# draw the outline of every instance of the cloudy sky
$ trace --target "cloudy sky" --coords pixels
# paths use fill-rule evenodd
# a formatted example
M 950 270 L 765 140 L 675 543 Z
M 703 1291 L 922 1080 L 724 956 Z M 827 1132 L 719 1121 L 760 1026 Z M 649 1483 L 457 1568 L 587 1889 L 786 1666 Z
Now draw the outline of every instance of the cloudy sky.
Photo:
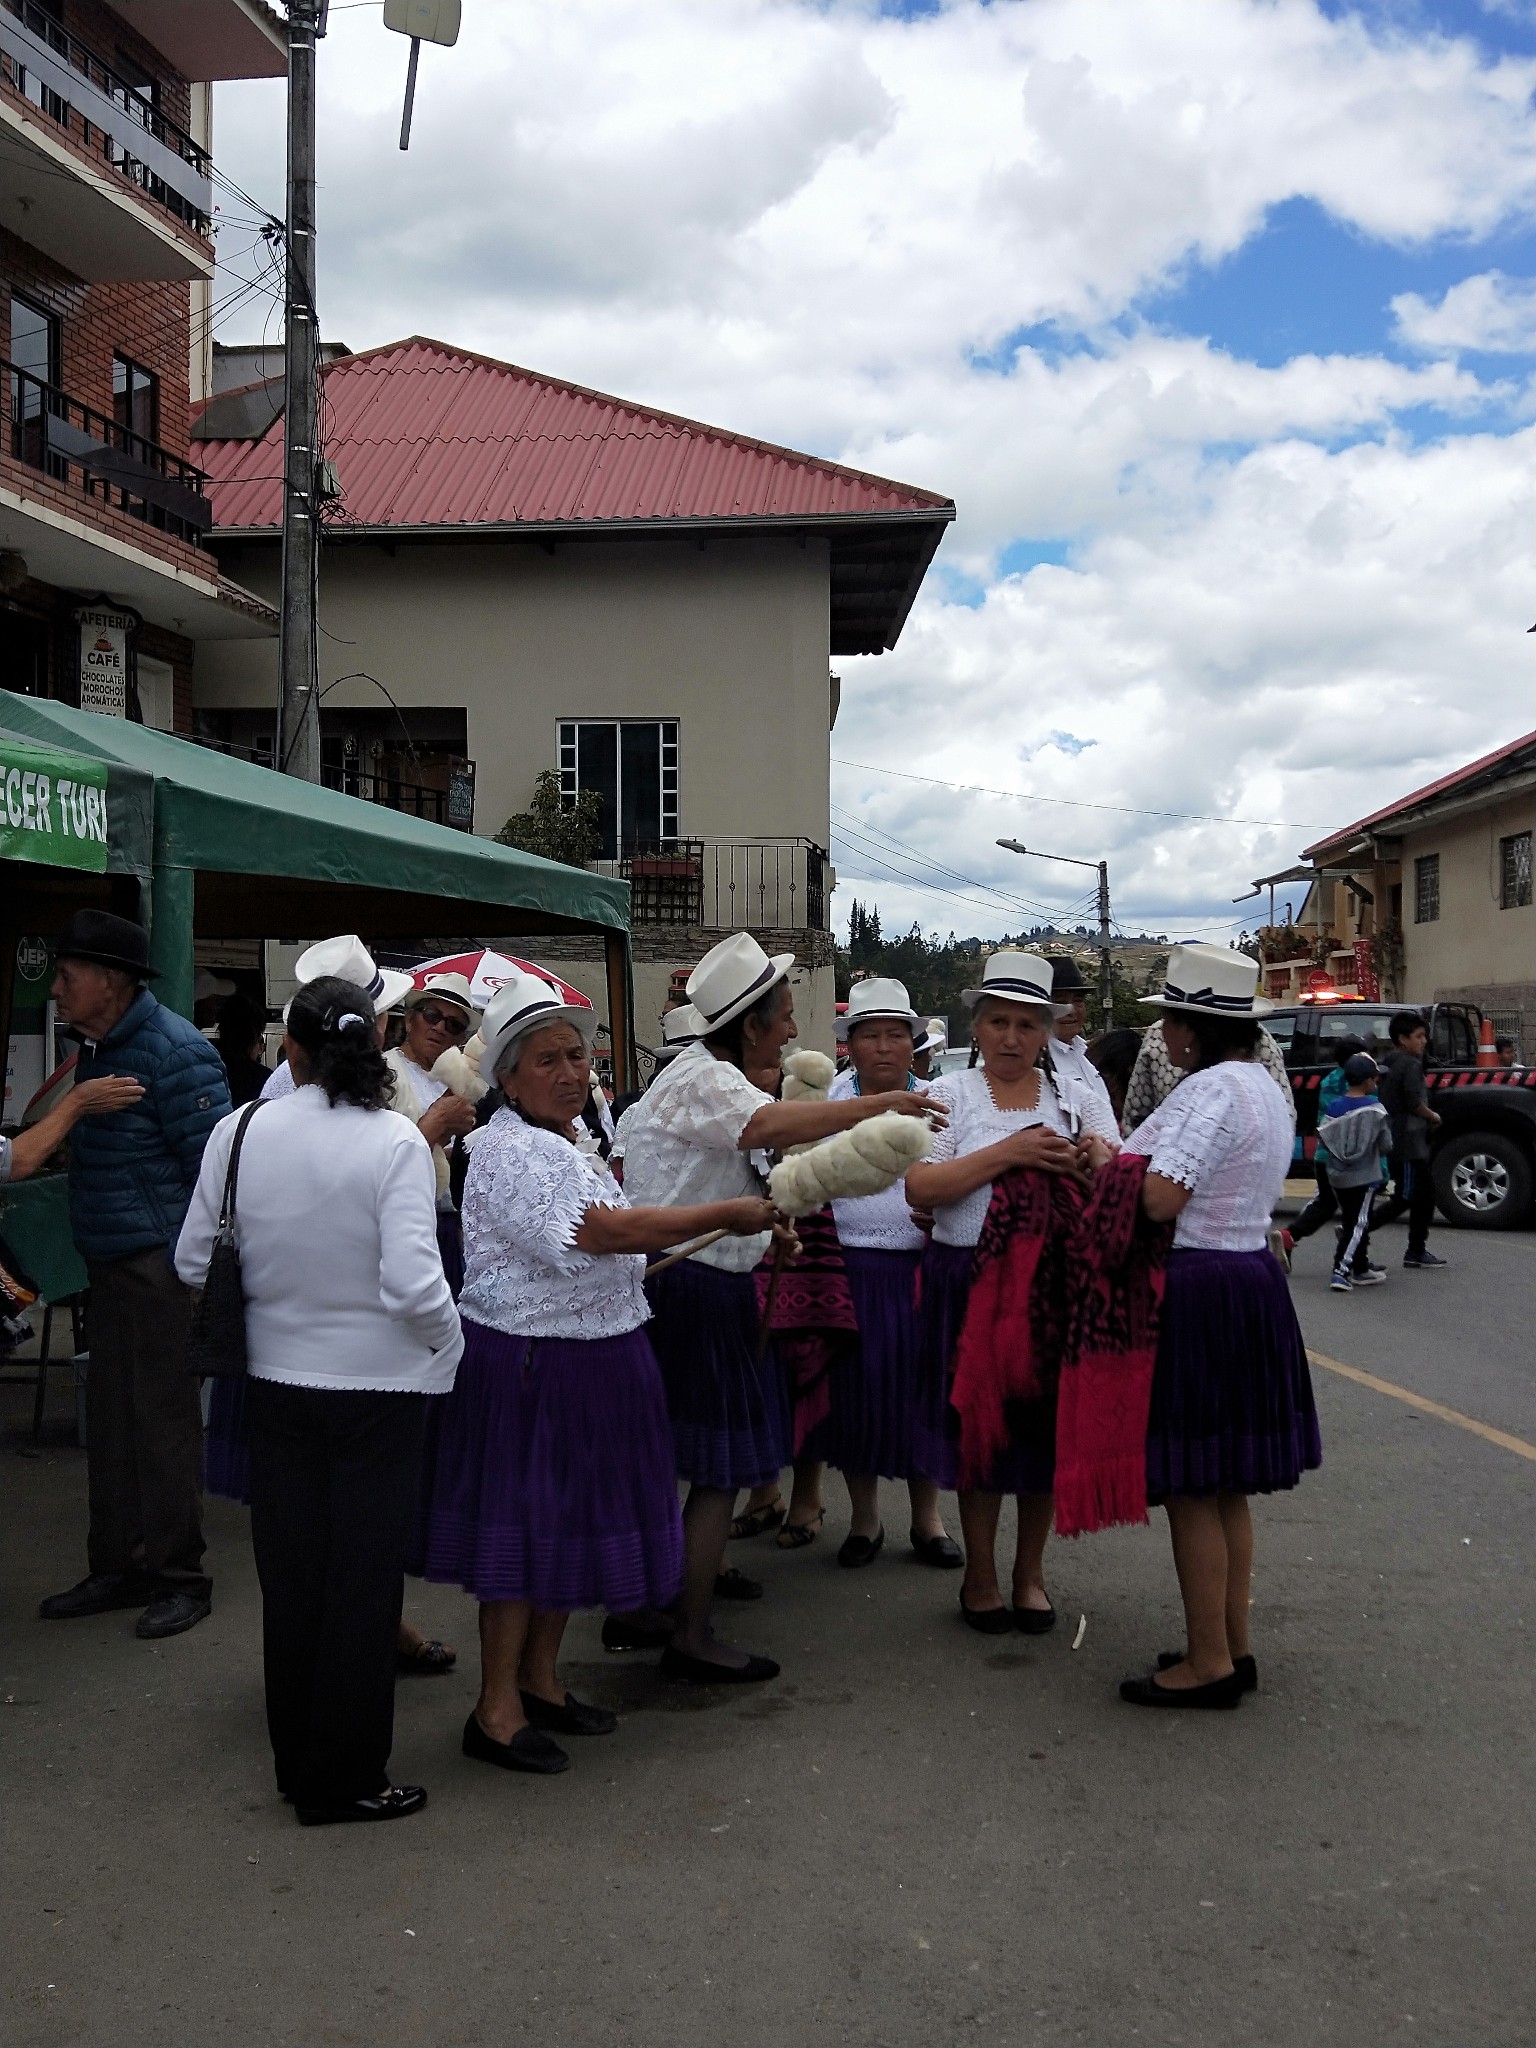
M 334 0 L 321 60 L 321 304 L 324 332 L 357 348 L 419 332 L 950 494 L 960 510 L 896 651 L 846 663 L 832 774 L 839 904 L 873 898 L 885 923 L 994 935 L 1084 905 L 1088 871 L 998 851 L 1000 835 L 1110 866 L 1121 927 L 1225 938 L 1252 909 L 1231 900 L 1313 838 L 1532 727 L 1532 386 L 1536 301 L 1529 107 L 1536 76 L 1533 0 L 908 0 L 560 0 L 467 0 L 457 49 L 424 51 L 412 149 L 396 149 L 406 48 L 373 5 Z M 223 170 L 264 205 L 281 210 L 283 89 L 257 83 L 219 88 L 216 141 Z M 276 332 L 271 301 L 238 281 L 260 270 L 249 208 L 228 201 L 225 340 Z

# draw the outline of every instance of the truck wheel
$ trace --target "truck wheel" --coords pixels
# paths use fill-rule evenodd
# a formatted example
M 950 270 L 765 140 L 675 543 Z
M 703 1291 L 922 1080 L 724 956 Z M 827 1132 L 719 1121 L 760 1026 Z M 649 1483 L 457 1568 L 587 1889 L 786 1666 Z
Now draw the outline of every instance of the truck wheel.
M 1439 1210 L 1450 1223 L 1477 1229 L 1502 1229 L 1516 1227 L 1524 1218 L 1530 1206 L 1532 1187 L 1531 1163 L 1516 1144 L 1498 1134 L 1473 1132 L 1450 1139 L 1435 1155 L 1432 1169 Z

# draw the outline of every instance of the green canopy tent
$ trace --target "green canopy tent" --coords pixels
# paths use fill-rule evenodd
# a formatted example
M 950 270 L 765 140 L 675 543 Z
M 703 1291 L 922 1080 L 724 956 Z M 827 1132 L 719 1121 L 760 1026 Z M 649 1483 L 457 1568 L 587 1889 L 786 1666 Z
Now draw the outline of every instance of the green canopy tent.
M 141 837 L 133 842 L 134 880 L 148 879 L 137 909 L 149 928 L 158 995 L 173 1008 L 192 1014 L 194 939 L 318 938 L 351 928 L 372 941 L 595 933 L 604 943 L 615 1081 L 631 1080 L 633 1060 L 628 886 L 249 764 L 143 726 L 0 690 L 0 741 L 105 764 L 110 828 L 113 786 L 140 791 L 153 830 L 146 864 Z M 22 890 L 4 905 L 5 953 L 14 954 L 14 936 L 56 928 L 43 890 Z M 126 825 L 118 860 L 129 857 Z

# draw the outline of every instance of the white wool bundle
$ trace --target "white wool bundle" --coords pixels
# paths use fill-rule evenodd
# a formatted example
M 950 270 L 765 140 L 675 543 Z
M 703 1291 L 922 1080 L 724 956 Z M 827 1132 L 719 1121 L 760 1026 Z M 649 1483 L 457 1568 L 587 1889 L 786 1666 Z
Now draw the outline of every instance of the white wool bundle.
M 471 1055 L 470 1047 L 478 1043 L 478 1035 L 464 1048 L 449 1046 L 438 1058 L 431 1071 L 432 1078 L 440 1082 L 452 1093 L 473 1104 L 478 1103 L 488 1091 L 488 1085 L 481 1076 L 477 1054 Z
M 824 1100 L 836 1075 L 836 1065 L 829 1056 L 811 1049 L 798 1049 L 784 1055 L 781 1063 L 784 1076 L 782 1098 L 786 1101 L 808 1100 L 815 1101 Z
M 888 1111 L 783 1159 L 769 1174 L 769 1195 L 785 1215 L 795 1217 L 812 1213 L 834 1199 L 862 1197 L 883 1192 L 904 1177 L 910 1166 L 929 1156 L 932 1136 L 926 1119 Z

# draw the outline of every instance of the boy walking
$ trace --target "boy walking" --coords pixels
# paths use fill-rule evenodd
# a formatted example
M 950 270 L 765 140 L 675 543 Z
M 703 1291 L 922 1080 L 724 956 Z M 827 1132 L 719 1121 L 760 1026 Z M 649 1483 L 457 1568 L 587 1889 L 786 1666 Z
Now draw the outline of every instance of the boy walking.
M 1406 1270 L 1442 1269 L 1448 1262 L 1427 1249 L 1427 1235 L 1434 1208 L 1434 1191 L 1429 1164 L 1431 1134 L 1442 1119 L 1429 1105 L 1423 1065 L 1428 1033 L 1421 1015 L 1405 1011 L 1392 1017 L 1389 1028 L 1392 1049 L 1381 1066 L 1380 1098 L 1390 1117 L 1392 1161 L 1397 1180 L 1397 1196 L 1387 1212 L 1391 1217 L 1408 1210 L 1408 1247 L 1403 1261 Z
M 1381 1284 L 1387 1278 L 1383 1269 L 1370 1264 L 1368 1253 L 1373 1198 L 1385 1181 L 1384 1145 L 1390 1120 L 1377 1095 L 1379 1070 L 1374 1058 L 1362 1051 L 1350 1056 L 1343 1068 L 1344 1087 L 1330 1105 L 1326 1126 L 1331 1186 L 1337 1197 L 1341 1216 L 1331 1291 L 1350 1292 L 1360 1286 Z

